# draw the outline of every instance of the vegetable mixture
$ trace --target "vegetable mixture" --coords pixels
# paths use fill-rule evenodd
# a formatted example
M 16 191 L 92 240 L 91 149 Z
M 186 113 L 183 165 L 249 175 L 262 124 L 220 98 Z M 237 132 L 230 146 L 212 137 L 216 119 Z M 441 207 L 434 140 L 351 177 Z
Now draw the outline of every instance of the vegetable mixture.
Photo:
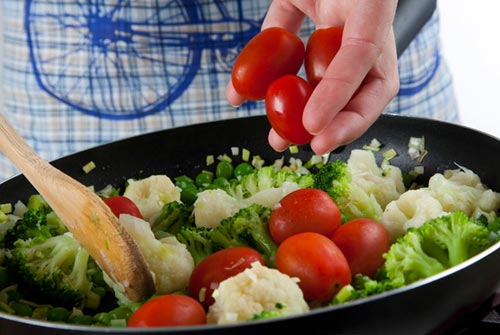
M 282 158 L 270 164 L 244 150 L 207 158 L 204 170 L 193 176 L 154 175 L 141 179 L 129 179 L 123 189 L 110 185 L 96 192 L 112 210 L 137 243 L 155 277 L 156 293 L 146 301 L 130 301 L 123 293 L 123 287 L 113 282 L 79 244 L 40 195 L 34 194 L 25 201 L 0 205 L 0 312 L 48 321 L 111 327 L 139 327 L 226 324 L 305 313 L 312 309 L 344 303 L 401 287 L 433 275 L 460 263 L 484 250 L 499 240 L 500 221 L 498 217 L 500 194 L 488 188 L 473 171 L 461 166 L 434 174 L 425 185 L 417 184 L 416 179 L 423 167 L 406 172 L 391 164 L 390 159 L 399 153 L 380 151 L 380 144 L 375 140 L 363 149 L 354 149 L 347 160 L 327 160 L 315 155 L 306 163 L 292 156 L 287 163 Z M 425 150 L 411 139 L 408 154 L 424 163 Z M 377 165 L 377 154 L 384 159 Z

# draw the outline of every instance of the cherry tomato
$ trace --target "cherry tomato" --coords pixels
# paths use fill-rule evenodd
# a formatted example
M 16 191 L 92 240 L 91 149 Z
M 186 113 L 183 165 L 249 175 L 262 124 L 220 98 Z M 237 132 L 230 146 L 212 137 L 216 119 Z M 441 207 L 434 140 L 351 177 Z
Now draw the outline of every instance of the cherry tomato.
M 378 268 L 384 263 L 383 254 L 389 250 L 390 246 L 390 239 L 388 234 L 384 227 L 378 222 L 374 220 L 366 218 L 358 218 L 347 222 L 340 226 L 333 234 L 331 238 L 342 251 L 348 262 L 353 275 L 360 273 L 369 276 L 373 276 Z
M 206 313 L 202 305 L 195 299 L 186 295 L 176 294 L 169 294 L 156 297 L 149 300 L 137 309 L 130 317 L 127 323 L 127 327 L 150 327 L 173 326 L 202 325 L 206 323 Z
M 341 251 L 330 238 L 320 234 L 312 232 L 306 232 L 297 234 L 291 236 L 282 242 L 278 248 L 276 258 L 277 269 L 283 273 L 287 274 L 292 277 L 296 277 L 300 280 L 298 284 L 302 291 L 306 300 L 310 301 L 325 302 L 330 301 L 337 292 L 344 286 L 351 282 L 351 274 L 348 263 Z
M 339 50 L 341 45 L 343 29 L 342 27 L 329 27 L 331 28 L 316 29 L 310 36 L 307 43 L 304 62 L 307 78 L 312 87 L 316 86 L 322 78 L 327 68 Z
M 233 247 L 231 248 L 223 249 L 212 254 L 203 259 L 195 268 L 192 273 L 190 279 L 188 289 L 191 296 L 199 300 L 206 309 L 215 302 L 212 296 L 213 291 L 217 288 L 220 282 L 239 273 L 247 268 L 250 268 L 252 263 L 257 261 L 264 265 L 263 257 L 255 250 L 247 247 Z
M 240 95 L 249 100 L 260 100 L 264 99 L 268 87 L 275 80 L 286 74 L 296 74 L 302 65 L 304 57 L 305 49 L 303 42 L 299 37 L 284 29 L 279 27 L 271 27 L 260 32 L 251 39 L 242 50 L 235 61 L 232 73 L 232 82 L 235 89 Z
M 270 85 L 266 94 L 266 99 L 265 104 L 267 117 L 274 130 L 283 138 L 292 143 L 300 145 L 308 142 L 312 139 L 312 135 L 304 128 L 302 119 L 304 108 L 313 90 L 307 81 L 296 75 L 286 75 L 276 80 Z
M 306 231 L 319 233 L 329 237 L 341 225 L 341 214 L 339 208 L 329 195 L 324 191 L 314 188 L 307 188 L 294 191 L 283 197 L 273 209 L 270 216 L 269 223 L 269 227 L 270 233 L 275 242 L 279 244 L 288 237 L 295 234 Z
M 112 196 L 104 199 L 104 201 L 115 215 L 118 217 L 122 214 L 129 214 L 139 218 L 143 219 L 141 212 L 132 200 L 124 196 Z

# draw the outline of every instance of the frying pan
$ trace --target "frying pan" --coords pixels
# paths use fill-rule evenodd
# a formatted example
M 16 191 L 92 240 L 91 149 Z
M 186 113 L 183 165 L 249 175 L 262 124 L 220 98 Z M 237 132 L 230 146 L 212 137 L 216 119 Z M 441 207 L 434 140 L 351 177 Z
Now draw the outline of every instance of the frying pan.
M 0 312 L 0 334 L 34 334 L 38 335 L 79 334 L 187 334 L 191 335 L 212 334 L 277 334 L 292 330 L 304 330 L 311 334 L 430 334 L 463 332 L 470 324 L 480 319 L 497 303 L 495 298 L 500 289 L 500 243 L 458 266 L 411 285 L 375 296 L 337 306 L 312 311 L 304 315 L 257 321 L 237 325 L 146 329 L 118 329 L 59 324 L 18 317 Z M 202 169 L 207 154 L 230 153 L 233 146 L 248 149 L 269 162 L 291 154 L 274 152 L 267 144 L 268 123 L 264 115 L 188 126 L 141 135 L 103 145 L 55 160 L 52 164 L 85 184 L 99 189 L 109 184 L 119 187 L 130 177 L 146 177 L 153 174 L 166 174 L 172 176 L 184 174 L 193 176 Z M 466 127 L 432 120 L 383 114 L 376 123 L 358 140 L 332 153 L 328 159 L 347 159 L 352 149 L 361 147 L 376 138 L 388 148 L 393 148 L 400 154 L 390 162 L 404 170 L 409 170 L 417 164 L 406 155 L 409 136 L 424 136 L 428 155 L 424 158 L 425 172 L 420 181 L 425 182 L 435 172 L 461 165 L 473 170 L 481 177 L 483 182 L 495 190 L 500 190 L 500 180 L 497 176 L 500 159 L 496 153 L 500 152 L 500 140 Z M 400 55 L 432 14 L 436 6 L 436 0 L 400 0 L 394 24 L 398 55 Z M 21 174 L 0 184 L 0 203 L 25 200 L 36 191 Z M 306 159 L 313 154 L 305 145 L 293 156 Z M 88 174 L 83 173 L 82 166 L 90 161 L 96 162 L 97 168 Z
M 229 326 L 217 326 L 147 329 L 107 329 L 85 326 L 63 325 L 21 318 L 0 313 L 0 334 L 96 334 L 100 333 L 119 334 L 187 334 L 191 335 L 212 334 L 276 334 L 295 329 L 304 329 L 313 334 L 376 333 L 383 334 L 423 334 L 442 333 L 463 327 L 483 316 L 494 304 L 493 298 L 499 289 L 500 281 L 500 244 L 496 244 L 482 253 L 452 269 L 411 285 L 361 300 L 313 311 L 304 315 L 272 320 L 264 320 Z M 109 184 L 119 187 L 130 177 L 144 177 L 154 174 L 166 174 L 170 176 L 185 174 L 193 177 L 205 167 L 206 154 L 231 154 L 231 147 L 248 148 L 252 154 L 260 154 L 269 164 L 278 158 L 291 156 L 290 152 L 278 153 L 272 150 L 267 143 L 266 137 L 269 127 L 265 115 L 194 125 L 146 134 L 110 143 L 64 157 L 51 163 L 87 185 L 94 185 L 98 190 Z M 404 170 L 408 170 L 419 164 L 409 158 L 407 151 L 410 136 L 424 136 L 428 153 L 424 160 L 425 172 L 420 182 L 425 182 L 434 173 L 460 165 L 471 169 L 481 177 L 483 182 L 495 190 L 500 190 L 500 179 L 498 175 L 500 140 L 469 128 L 445 122 L 393 115 L 382 115 L 370 129 L 358 140 L 332 153 L 328 159 L 347 159 L 352 149 L 361 147 L 375 138 L 384 144 L 384 149 L 393 148 L 400 154 L 390 162 Z M 35 191 L 23 175 L 19 175 L 0 184 L 0 203 L 24 200 Z M 308 146 L 303 146 L 293 157 L 306 159 L 313 155 Z M 95 162 L 97 168 L 86 175 L 81 167 L 90 161 Z M 376 155 L 380 164 L 381 154 Z

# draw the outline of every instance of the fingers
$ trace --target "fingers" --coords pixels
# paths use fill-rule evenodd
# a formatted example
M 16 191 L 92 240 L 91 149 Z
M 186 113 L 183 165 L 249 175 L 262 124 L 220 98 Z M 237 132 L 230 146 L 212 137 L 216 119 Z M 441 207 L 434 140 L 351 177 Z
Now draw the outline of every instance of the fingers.
M 271 27 L 281 27 L 295 34 L 299 31 L 305 17 L 305 15 L 303 11 L 295 6 L 292 1 L 286 0 L 273 0 L 270 5 L 261 27 L 262 30 Z
M 353 97 L 346 105 L 326 126 L 321 133 L 315 136 L 311 142 L 311 147 L 316 154 L 323 154 L 329 152 L 342 145 L 350 143 L 362 135 L 377 119 L 384 110 L 388 104 L 397 93 L 399 86 L 399 81 L 397 67 L 397 56 L 393 33 L 391 30 L 390 38 L 375 65 L 361 85 Z
M 351 10 L 344 27 L 342 46 L 332 62 L 327 69 L 322 80 L 315 89 L 304 111 L 304 126 L 313 134 L 320 134 L 336 115 L 340 111 L 346 106 L 374 66 L 380 56 L 385 45 L 390 37 L 397 1 L 389 0 L 359 0 Z
M 280 152 L 281 152 L 285 150 L 289 147 L 291 143 L 283 139 L 276 133 L 274 129 L 271 129 L 268 136 L 268 141 L 270 145 L 275 151 Z
M 244 103 L 245 99 L 240 95 L 237 92 L 234 87 L 232 81 L 228 81 L 230 82 L 227 84 L 225 93 L 227 101 L 233 106 L 236 107 L 240 106 Z
M 344 24 L 342 47 L 327 69 L 322 80 L 316 87 L 305 108 L 303 119 L 304 125 L 309 132 L 315 135 L 311 142 L 312 149 L 318 154 L 330 152 L 339 146 L 351 142 L 363 134 L 375 121 L 395 95 L 398 89 L 397 58 L 392 27 L 398 0 L 358 0 L 354 2 L 347 2 L 328 0 L 304 1 L 282 0 L 273 0 L 262 25 L 262 29 L 274 26 L 282 27 L 293 33 L 298 33 L 305 17 L 310 17 L 318 27 L 323 27 Z M 277 151 L 284 151 L 290 144 L 271 129 L 268 136 L 269 144 Z M 235 90 L 231 82 L 226 86 L 226 98 L 234 106 L 240 106 L 245 101 Z

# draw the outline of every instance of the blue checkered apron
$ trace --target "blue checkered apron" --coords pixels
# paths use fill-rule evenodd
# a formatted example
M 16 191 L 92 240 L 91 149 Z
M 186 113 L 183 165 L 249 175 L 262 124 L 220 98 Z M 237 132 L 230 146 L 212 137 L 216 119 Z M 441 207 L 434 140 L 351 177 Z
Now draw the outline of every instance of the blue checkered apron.
M 3 114 L 44 159 L 51 160 L 87 148 L 134 135 L 185 125 L 222 119 L 264 114 L 263 102 L 249 102 L 238 108 L 231 107 L 225 99 L 224 91 L 230 76 L 233 61 L 244 44 L 258 31 L 270 1 L 225 0 L 130 1 L 110 0 L 81 2 L 72 0 L 1 0 L 1 18 L 3 26 L 2 65 Z M 387 112 L 409 115 L 416 115 L 456 120 L 457 116 L 453 98 L 451 78 L 440 54 L 438 35 L 438 17 L 436 14 L 400 59 L 401 92 L 388 107 Z M 0 155 L 0 180 L 16 173 L 16 168 Z M 305 40 L 314 27 L 307 21 L 301 34 Z

